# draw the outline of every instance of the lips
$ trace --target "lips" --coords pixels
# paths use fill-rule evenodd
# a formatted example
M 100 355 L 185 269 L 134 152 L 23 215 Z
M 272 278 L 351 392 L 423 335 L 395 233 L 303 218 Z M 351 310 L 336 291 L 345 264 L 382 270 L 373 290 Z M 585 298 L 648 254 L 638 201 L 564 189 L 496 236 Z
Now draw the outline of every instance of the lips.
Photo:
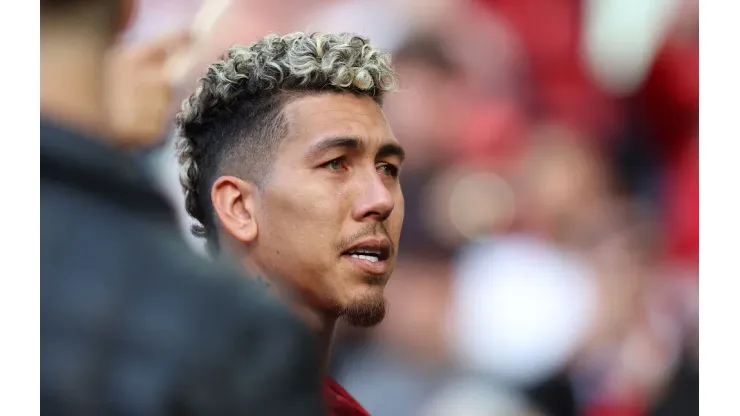
M 373 238 L 360 241 L 356 243 L 341 254 L 364 272 L 369 274 L 380 275 L 386 274 L 388 270 L 388 260 L 390 256 L 392 246 L 390 242 L 387 238 Z

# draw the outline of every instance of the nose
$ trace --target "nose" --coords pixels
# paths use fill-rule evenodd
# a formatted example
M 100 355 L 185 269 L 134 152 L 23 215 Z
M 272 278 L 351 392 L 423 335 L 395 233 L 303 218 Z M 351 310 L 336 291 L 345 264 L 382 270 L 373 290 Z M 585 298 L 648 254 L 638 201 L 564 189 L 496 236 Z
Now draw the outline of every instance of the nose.
M 358 196 L 355 202 L 353 212 L 353 217 L 356 221 L 361 222 L 368 218 L 372 218 L 378 221 L 384 221 L 390 216 L 395 206 L 394 196 L 377 172 L 373 171 L 372 175 L 367 175 L 363 181 L 359 185 Z

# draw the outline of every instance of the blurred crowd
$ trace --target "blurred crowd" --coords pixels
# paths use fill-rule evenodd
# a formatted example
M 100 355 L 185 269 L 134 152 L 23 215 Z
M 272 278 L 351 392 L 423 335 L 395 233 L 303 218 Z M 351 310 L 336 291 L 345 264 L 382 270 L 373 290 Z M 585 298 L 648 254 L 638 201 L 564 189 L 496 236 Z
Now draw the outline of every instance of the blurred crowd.
M 390 309 L 386 321 L 372 330 L 340 328 L 331 373 L 373 415 L 681 415 L 698 414 L 698 1 L 688 0 L 331 0 L 285 1 L 236 0 L 199 45 L 199 61 L 210 62 L 232 44 L 251 42 L 268 33 L 300 30 L 359 32 L 392 53 L 402 90 L 386 99 L 385 114 L 408 156 L 401 179 L 406 202 L 406 213 L 397 268 L 387 288 Z M 143 0 L 127 42 L 135 43 L 187 24 L 200 5 L 200 0 Z M 171 140 L 141 156 L 154 168 L 177 207 L 183 206 Z M 205 65 L 194 65 L 186 85 L 190 90 Z M 184 234 L 190 221 L 181 208 Z

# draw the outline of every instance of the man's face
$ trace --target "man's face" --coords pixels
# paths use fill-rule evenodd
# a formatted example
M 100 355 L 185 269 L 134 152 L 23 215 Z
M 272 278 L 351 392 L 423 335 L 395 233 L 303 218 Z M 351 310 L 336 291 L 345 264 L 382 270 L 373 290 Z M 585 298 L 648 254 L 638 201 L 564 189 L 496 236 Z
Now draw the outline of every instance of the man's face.
M 404 214 L 404 201 L 398 178 L 403 153 L 388 124 L 381 109 L 371 98 L 344 93 L 329 93 L 295 100 L 286 106 L 285 113 L 290 131 L 279 147 L 269 178 L 255 205 L 255 217 L 258 233 L 250 252 L 251 258 L 263 272 L 288 284 L 314 306 L 330 314 L 344 316 L 352 325 L 369 326 L 380 322 L 385 314 L 384 288 L 394 268 Z

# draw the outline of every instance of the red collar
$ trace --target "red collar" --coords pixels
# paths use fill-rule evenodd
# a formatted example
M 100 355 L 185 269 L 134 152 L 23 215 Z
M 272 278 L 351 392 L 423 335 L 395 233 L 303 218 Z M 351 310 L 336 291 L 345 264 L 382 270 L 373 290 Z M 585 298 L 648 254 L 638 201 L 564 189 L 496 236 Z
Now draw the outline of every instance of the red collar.
M 368 412 L 340 385 L 330 377 L 326 376 L 323 381 L 323 392 L 324 400 L 327 406 L 328 416 L 370 416 Z

